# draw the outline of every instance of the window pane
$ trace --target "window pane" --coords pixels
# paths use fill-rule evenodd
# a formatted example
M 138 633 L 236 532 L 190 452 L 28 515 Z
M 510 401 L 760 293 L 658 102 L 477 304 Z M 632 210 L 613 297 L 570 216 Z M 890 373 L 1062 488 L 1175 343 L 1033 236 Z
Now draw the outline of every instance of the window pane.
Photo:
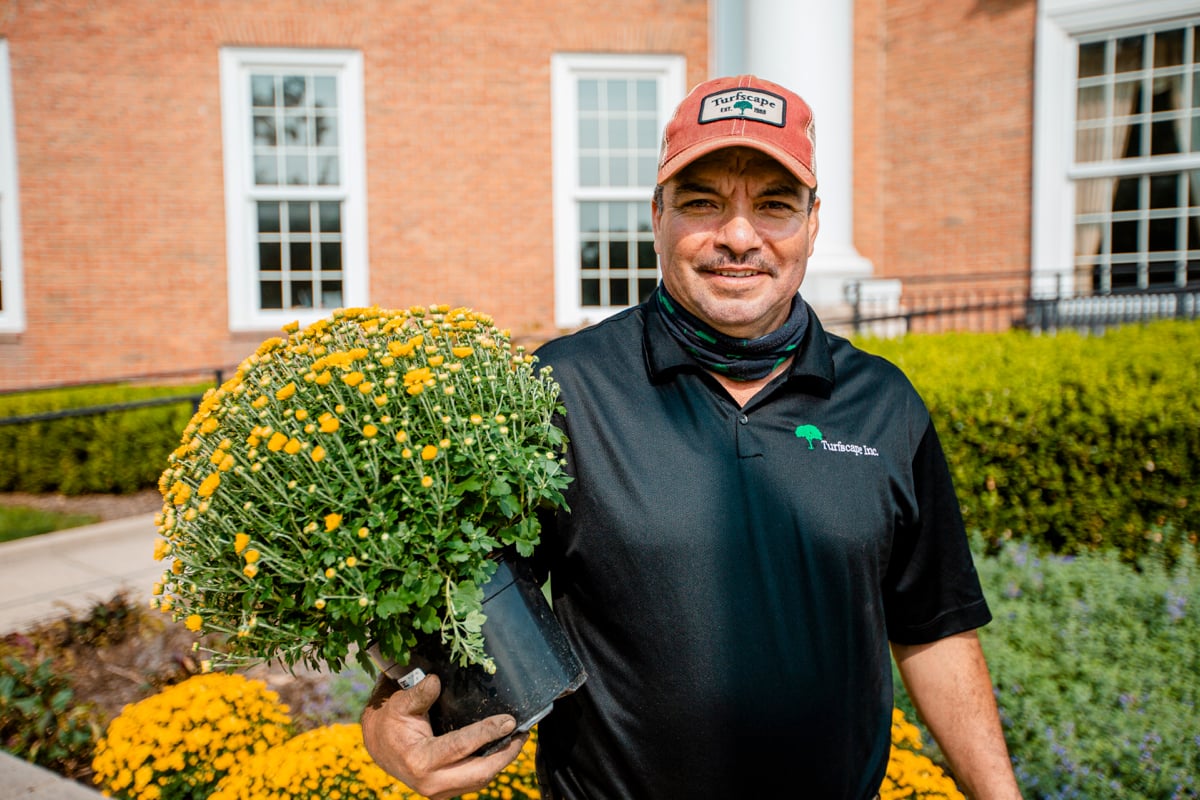
M 623 156 L 614 156 L 609 158 L 609 180 L 608 185 L 613 186 L 626 186 L 631 185 L 629 170 L 630 162 L 628 158 Z
M 1124 38 L 1116 40 L 1116 72 L 1120 73 L 1139 70 L 1143 68 L 1144 36 L 1138 36 Z
M 1173 251 L 1178 248 L 1177 235 L 1177 220 L 1173 218 L 1166 219 L 1150 219 L 1149 224 L 1149 243 L 1148 250 L 1156 252 L 1167 251 Z
M 1193 216 L 1188 219 L 1187 226 L 1187 249 L 1194 251 L 1200 250 L 1200 219 Z
M 254 165 L 255 181 L 256 185 L 278 185 L 278 179 L 277 162 L 273 155 L 268 156 L 254 156 Z
M 600 147 L 600 132 L 599 120 L 595 118 L 581 118 L 579 121 L 579 147 L 592 149 Z
M 654 248 L 653 242 L 647 242 L 643 241 L 637 243 L 637 257 L 638 261 L 636 266 L 640 269 L 654 269 L 657 267 L 656 254 Z
M 1143 125 L 1139 124 L 1130 125 L 1126 124 L 1113 126 L 1113 146 L 1111 158 L 1115 159 L 1140 157 Z
M 1156 34 L 1154 44 L 1154 67 L 1160 67 L 1176 66 L 1183 64 L 1184 28 L 1167 31 L 1162 31 Z
M 628 283 L 627 279 L 622 278 L 620 279 L 614 279 L 609 281 L 609 304 L 621 306 L 629 305 L 629 298 Z
M 1114 221 L 1111 227 L 1111 253 L 1134 253 L 1139 251 L 1138 242 L 1138 221 Z
M 596 80 L 580 80 L 578 83 L 578 103 L 580 111 L 594 111 L 599 109 L 599 101 L 598 99 L 599 91 L 598 87 L 600 83 Z
M 609 268 L 623 270 L 629 268 L 629 246 L 627 241 L 615 241 L 609 243 Z
M 314 106 L 318 108 L 333 109 L 338 107 L 336 78 L 329 76 L 316 76 L 313 80 L 313 90 Z
M 308 176 L 308 164 L 306 156 L 286 156 L 287 182 L 290 185 L 306 185 L 309 183 Z
M 330 114 L 321 114 L 314 117 L 315 126 L 316 144 L 325 147 L 333 147 L 339 145 L 337 117 Z
M 608 214 L 607 225 L 608 230 L 612 232 L 626 233 L 631 230 L 629 222 L 629 204 L 625 203 L 612 203 L 607 205 L 607 210 Z
M 1176 278 L 1178 271 L 1175 261 L 1151 261 L 1149 265 L 1148 276 L 1149 285 L 1153 287 L 1173 287 L 1176 283 Z
M 260 283 L 260 308 L 265 309 L 282 309 L 282 283 L 275 281 L 264 281 Z
M 637 97 L 637 104 L 636 106 L 639 111 L 656 111 L 657 107 L 657 83 L 652 80 L 639 80 L 636 85 Z
M 1163 155 L 1181 152 L 1180 144 L 1178 136 L 1178 127 L 1174 121 L 1159 121 L 1152 124 L 1151 155 Z
M 293 146 L 303 146 L 309 144 L 308 129 L 308 116 L 304 115 L 288 114 L 284 119 L 285 144 Z
M 1117 211 L 1136 210 L 1140 209 L 1140 178 L 1123 178 L 1118 181 L 1116 189 L 1113 195 L 1112 210 Z
M 586 278 L 581 281 L 581 306 L 600 306 L 600 283 L 598 279 L 592 279 Z
M 341 232 L 341 207 L 340 203 L 334 202 L 323 202 L 319 204 L 320 230 L 323 232 Z
M 608 140 L 607 144 L 609 148 L 617 148 L 624 149 L 630 146 L 627 120 L 623 118 L 609 119 L 608 126 Z
M 258 216 L 258 229 L 260 233 L 267 232 L 278 232 L 280 229 L 280 210 L 279 203 L 259 201 L 257 204 Z
M 251 75 L 251 89 L 252 105 L 256 107 L 271 107 L 275 105 L 275 86 L 274 75 Z
M 320 246 L 321 269 L 324 272 L 342 271 L 342 251 L 341 244 L 337 242 L 322 242 Z
M 657 121 L 652 118 L 650 119 L 639 119 L 637 122 L 637 137 L 636 146 L 640 149 L 657 149 L 660 142 Z
M 280 271 L 282 267 L 281 245 L 277 242 L 259 242 L 259 271 Z
M 600 204 L 593 202 L 584 202 L 580 204 L 580 228 L 581 232 L 598 232 L 600 229 Z
M 610 80 L 605 83 L 606 95 L 606 101 L 604 107 L 611 110 L 623 110 L 629 106 L 629 87 L 627 82 L 623 80 Z
M 317 161 L 318 177 L 317 184 L 325 186 L 340 184 L 339 161 L 337 156 L 318 156 Z
M 1136 264 L 1113 264 L 1110 272 L 1111 278 L 1111 286 L 1114 291 L 1134 289 L 1138 288 L 1138 268 Z
M 282 81 L 283 105 L 286 107 L 298 107 L 303 105 L 305 96 L 305 77 L 293 75 L 291 76 L 283 76 Z
M 1175 174 L 1150 176 L 1150 208 L 1175 208 L 1178 204 L 1178 195 L 1179 175 Z
M 593 156 L 581 156 L 579 160 L 580 178 L 580 185 L 589 187 L 600 185 L 600 158 Z
M 1193 170 L 1186 173 L 1190 199 L 1188 205 L 1192 208 L 1200 208 L 1200 170 Z
M 311 209 L 309 203 L 297 202 L 291 202 L 286 204 L 288 208 L 289 231 L 293 233 L 300 232 L 311 232 L 310 215 Z
M 254 144 L 257 146 L 276 146 L 277 142 L 274 115 L 255 115 L 253 123 L 254 137 Z
M 312 285 L 307 282 L 293 282 L 291 285 L 291 308 L 313 308 L 313 300 Z
M 644 301 L 650 297 L 658 283 L 656 279 L 647 279 L 643 278 L 638 280 L 638 294 L 639 292 L 638 302 Z
M 312 270 L 312 255 L 311 244 L 308 242 L 294 242 L 289 245 L 290 266 L 289 266 L 290 272 L 307 272 Z
M 1102 75 L 1106 70 L 1105 57 L 1107 42 L 1096 42 L 1080 45 L 1078 55 L 1078 77 L 1083 78 Z
M 1105 89 L 1101 86 L 1079 88 L 1077 95 L 1077 119 L 1082 120 L 1103 119 L 1106 115 Z
M 1182 76 L 1176 75 L 1156 78 L 1153 84 L 1153 95 L 1151 105 L 1152 112 L 1157 112 L 1177 110 L 1182 110 L 1182 105 L 1184 101 Z
M 322 289 L 321 306 L 330 309 L 343 306 L 341 281 L 323 281 L 321 284 Z
M 600 243 L 597 241 L 585 241 L 581 243 L 580 252 L 580 266 L 583 268 L 598 268 L 600 265 Z

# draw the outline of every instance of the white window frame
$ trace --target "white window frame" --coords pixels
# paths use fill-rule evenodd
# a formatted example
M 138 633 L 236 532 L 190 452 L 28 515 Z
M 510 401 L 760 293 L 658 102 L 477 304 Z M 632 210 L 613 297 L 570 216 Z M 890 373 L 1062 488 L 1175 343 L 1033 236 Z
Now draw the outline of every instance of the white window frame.
M 258 331 L 278 328 L 294 320 L 304 325 L 329 315 L 331 308 L 260 310 L 257 274 L 257 201 L 263 199 L 295 199 L 297 192 L 289 187 L 255 187 L 253 177 L 250 73 L 260 70 L 283 72 L 293 69 L 319 69 L 332 71 L 338 79 L 339 187 L 299 187 L 306 199 L 341 201 L 342 207 L 342 306 L 368 306 L 368 281 L 363 74 L 362 56 L 358 51 L 227 47 L 220 50 L 220 71 L 223 126 L 228 282 L 229 324 L 231 331 Z
M 3 291 L 3 306 L 0 310 L 0 333 L 21 333 L 26 328 L 23 285 L 22 251 L 18 188 L 14 109 L 11 87 L 11 74 L 7 39 L 0 39 L 0 279 Z
M 554 54 L 551 60 L 555 311 L 555 324 L 561 329 L 572 329 L 599 321 L 621 310 L 627 306 L 583 306 L 580 297 L 579 250 L 579 202 L 584 201 L 643 201 L 650 204 L 653 187 L 579 188 L 578 157 L 577 91 L 580 78 L 625 75 L 632 77 L 655 77 L 658 82 L 658 114 L 663 126 L 685 93 L 685 57 L 677 55 L 633 54 Z
M 1033 196 L 1031 206 L 1031 261 L 1033 295 L 1045 297 L 1082 288 L 1074 286 L 1075 240 L 1075 179 L 1089 176 L 1074 164 L 1077 57 L 1076 37 L 1086 34 L 1195 17 L 1196 0 L 1043 0 L 1039 1 L 1035 55 L 1033 150 Z

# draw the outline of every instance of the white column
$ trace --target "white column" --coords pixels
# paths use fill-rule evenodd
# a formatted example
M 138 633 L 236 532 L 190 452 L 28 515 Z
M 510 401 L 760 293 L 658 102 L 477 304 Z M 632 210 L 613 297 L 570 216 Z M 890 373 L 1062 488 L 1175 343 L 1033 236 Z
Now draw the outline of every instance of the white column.
M 800 293 L 819 310 L 836 308 L 844 302 L 843 287 L 848 280 L 870 278 L 873 265 L 855 250 L 853 238 L 853 0 L 714 0 L 712 36 L 718 40 L 711 50 L 724 58 L 714 59 L 714 66 L 721 74 L 751 73 L 785 86 L 800 94 L 813 108 L 816 124 L 816 167 L 821 225 L 816 248 Z M 740 47 L 720 44 L 720 39 L 732 32 L 744 36 Z M 728 24 L 728 17 L 741 9 L 741 26 Z

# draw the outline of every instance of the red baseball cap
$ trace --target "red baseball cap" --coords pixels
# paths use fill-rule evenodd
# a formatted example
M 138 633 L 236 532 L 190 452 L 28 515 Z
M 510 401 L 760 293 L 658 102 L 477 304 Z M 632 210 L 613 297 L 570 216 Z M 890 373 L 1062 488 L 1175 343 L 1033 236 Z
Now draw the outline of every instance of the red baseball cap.
M 681 169 L 700 157 L 722 148 L 740 146 L 756 149 L 773 157 L 812 190 L 816 188 L 815 163 L 815 126 L 811 109 L 805 101 L 793 92 L 779 85 L 752 75 L 711 79 L 696 86 L 681 102 L 664 130 L 657 179 L 661 185 Z

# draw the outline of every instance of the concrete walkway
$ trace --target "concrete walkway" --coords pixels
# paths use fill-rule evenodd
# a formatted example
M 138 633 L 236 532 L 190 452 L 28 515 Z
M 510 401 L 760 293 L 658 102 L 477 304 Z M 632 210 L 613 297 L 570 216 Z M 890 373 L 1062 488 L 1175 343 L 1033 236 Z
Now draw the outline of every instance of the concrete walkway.
M 45 620 L 88 609 L 97 603 L 109 600 L 122 588 L 149 599 L 152 585 L 163 571 L 163 564 L 153 560 L 154 543 L 157 537 L 153 513 L 0 543 L 0 634 L 24 629 Z
M 124 588 L 135 599 L 142 595 L 148 603 L 152 585 L 161 574 L 164 566 L 152 558 L 157 534 L 152 513 L 36 536 L 0 544 L 0 634 L 31 628 L 36 623 L 90 609 L 97 603 L 107 601 Z M 11 800 L 95 800 L 102 795 L 80 784 L 31 764 L 0 750 L 0 798 Z

